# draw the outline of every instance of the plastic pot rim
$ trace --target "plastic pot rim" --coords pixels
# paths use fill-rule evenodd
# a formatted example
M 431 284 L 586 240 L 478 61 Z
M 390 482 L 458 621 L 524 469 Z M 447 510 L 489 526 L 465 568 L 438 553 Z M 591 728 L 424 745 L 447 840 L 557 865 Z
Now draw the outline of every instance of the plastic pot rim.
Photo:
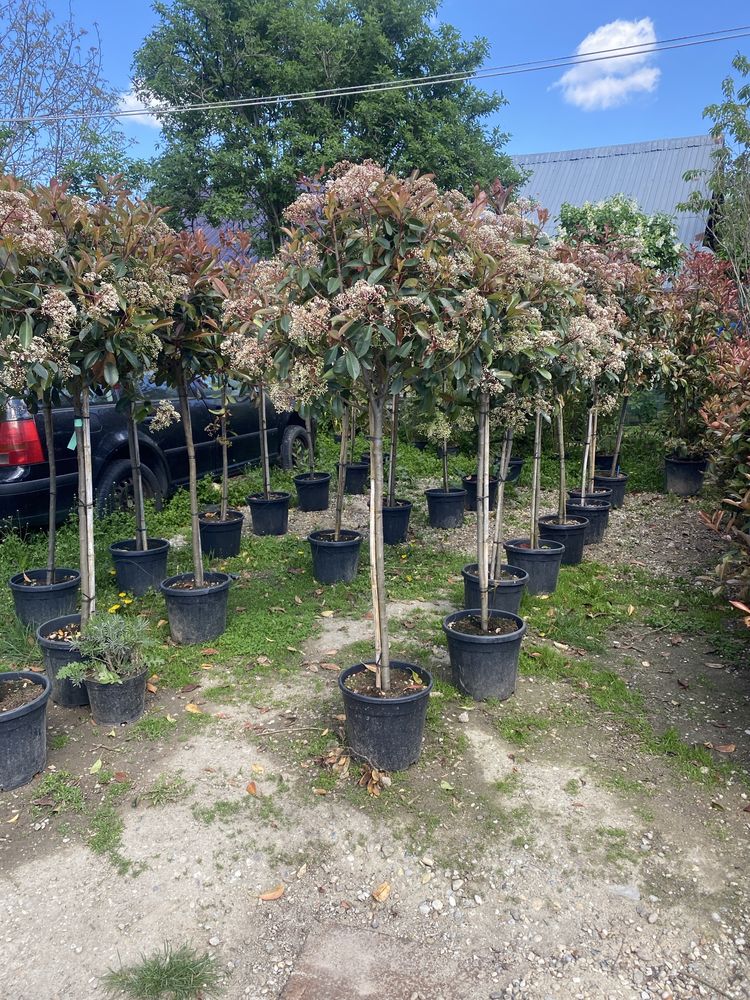
M 266 505 L 288 503 L 291 497 L 290 492 L 280 491 L 272 491 L 275 495 L 269 498 L 265 498 L 262 494 L 251 494 L 246 497 L 248 506 L 268 504 Z
M 553 514 L 549 515 L 544 515 L 538 518 L 538 524 L 542 524 L 546 527 L 550 527 L 556 530 L 564 531 L 570 529 L 584 528 L 589 524 L 588 519 L 580 515 L 573 515 L 574 523 L 568 522 L 564 524 L 559 524 L 559 514 Z
M 131 545 L 135 546 L 135 539 L 124 539 L 114 542 L 109 546 L 109 550 L 112 556 L 125 554 L 129 557 L 137 558 L 157 554 L 169 549 L 170 545 L 169 541 L 165 539 L 148 537 L 148 548 L 144 550 L 139 550 L 135 548 L 125 547 Z
M 57 649 L 62 649 L 71 646 L 71 641 L 52 639 L 41 633 L 43 629 L 47 630 L 54 623 L 62 623 L 57 628 L 67 624 L 75 623 L 80 625 L 81 619 L 81 615 L 79 611 L 68 615 L 63 615 L 40 624 L 36 630 L 36 638 L 38 643 L 42 648 Z
M 489 585 L 494 589 L 505 587 L 510 587 L 523 586 L 528 582 L 529 576 L 528 572 L 519 567 L 516 567 L 511 564 L 501 564 L 501 569 L 510 572 L 514 575 L 514 580 L 489 580 Z M 478 579 L 478 563 L 472 563 L 463 567 L 461 571 L 464 578 L 471 577 Z M 472 568 L 476 568 L 476 573 Z
M 382 507 L 382 512 L 391 511 L 402 511 L 406 509 L 412 509 L 413 505 L 412 501 L 396 499 L 394 507 L 384 503 Z
M 499 635 L 473 635 L 456 631 L 448 627 L 450 623 L 469 616 L 481 617 L 481 609 L 463 609 L 447 615 L 443 620 L 442 627 L 446 635 L 457 637 L 460 642 L 473 643 L 481 645 L 496 645 L 515 641 L 523 637 L 527 630 L 527 623 L 523 618 L 511 612 L 490 609 L 490 618 L 496 617 L 511 620 L 517 624 L 516 631 Z
M 354 700 L 362 704 L 382 706 L 398 706 L 414 702 L 429 695 L 433 686 L 433 676 L 427 669 L 405 661 L 391 660 L 389 669 L 415 673 L 425 682 L 425 686 L 419 691 L 393 698 L 380 698 L 360 693 L 346 687 L 344 682 L 348 677 L 358 673 L 364 672 L 366 668 L 364 663 L 359 663 L 343 669 L 338 677 L 338 686 L 343 696 Z
M 318 529 L 310 533 L 307 537 L 308 542 L 323 546 L 343 546 L 361 543 L 363 538 L 362 534 L 352 529 L 341 529 L 340 535 L 348 534 L 353 537 L 334 539 L 328 539 L 316 537 L 321 534 L 333 533 L 334 529 Z
M 212 595 L 226 591 L 229 587 L 232 578 L 227 574 L 217 571 L 204 572 L 204 580 L 218 580 L 218 585 L 210 587 L 194 588 L 187 589 L 183 588 L 175 588 L 172 584 L 178 581 L 194 579 L 195 574 L 191 572 L 171 576 L 160 582 L 159 587 L 162 593 L 176 599 L 188 600 L 198 596 Z
M 447 492 L 441 488 L 432 488 L 425 490 L 425 496 L 440 497 L 454 497 L 460 494 L 465 496 L 467 492 L 463 487 L 450 487 Z
M 31 573 L 47 573 L 46 568 L 35 568 L 19 572 L 11 577 L 8 582 L 10 589 L 25 594 L 36 592 L 48 593 L 66 589 L 72 589 L 80 584 L 80 571 L 65 567 L 55 568 L 55 575 L 62 573 L 70 574 L 74 578 L 50 584 L 41 583 L 33 587 L 23 583 L 24 572 L 27 576 Z
M 503 543 L 506 551 L 510 549 L 526 554 L 531 554 L 557 552 L 563 553 L 565 548 L 563 543 L 552 540 L 545 540 L 545 544 L 535 548 L 530 548 L 530 538 L 517 538 Z
M 29 680 L 39 685 L 42 690 L 34 699 L 26 704 L 4 712 L 0 713 L 0 725 L 19 719 L 40 707 L 40 703 L 46 703 L 50 696 L 52 688 L 52 680 L 44 673 L 37 673 L 26 671 L 13 671 L 0 674 L 0 682 L 10 682 L 20 680 Z
M 313 471 L 311 474 L 310 472 L 299 474 L 293 477 L 293 481 L 297 484 L 301 483 L 306 484 L 319 484 L 325 480 L 330 481 L 331 477 L 331 473 Z

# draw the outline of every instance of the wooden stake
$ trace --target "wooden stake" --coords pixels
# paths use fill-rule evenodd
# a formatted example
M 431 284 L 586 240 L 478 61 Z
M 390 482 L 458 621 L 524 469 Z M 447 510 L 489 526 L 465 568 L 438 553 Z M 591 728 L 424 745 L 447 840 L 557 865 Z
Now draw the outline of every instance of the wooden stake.
M 558 506 L 558 522 L 562 525 L 567 523 L 566 513 L 567 493 L 566 465 L 565 460 L 564 423 L 564 399 L 562 395 L 558 396 L 557 414 L 557 430 L 559 457 L 559 477 L 560 475 Z
M 338 541 L 340 536 L 343 513 L 347 456 L 349 419 L 349 410 L 347 406 L 343 413 L 341 423 L 341 437 L 338 470 L 338 476 L 335 511 L 334 541 Z
M 311 415 L 308 413 L 305 418 L 305 426 L 308 438 L 309 445 L 308 450 L 308 459 L 309 473 L 312 474 L 315 470 L 315 458 L 314 441 Z
M 81 560 L 82 582 L 81 607 L 81 624 L 85 625 L 95 613 L 96 607 L 95 557 L 94 542 L 94 513 L 93 480 L 90 428 L 90 401 L 88 387 L 83 386 L 80 399 L 80 426 L 76 426 L 79 487 L 79 545 Z M 84 589 L 84 566 L 86 584 Z
M 192 430 L 192 425 L 184 370 L 180 368 L 177 380 L 178 396 L 186 444 L 188 460 L 192 539 L 192 547 L 194 580 L 196 587 L 204 587 L 204 574 L 199 519 L 199 509 L 197 491 L 197 473 L 194 440 Z
M 610 469 L 610 477 L 614 478 L 617 474 L 617 467 L 623 439 L 627 408 L 629 401 L 629 394 L 623 394 L 621 402 L 617 431 L 612 463 Z
M 226 521 L 228 514 L 229 473 L 228 452 L 229 445 L 227 413 L 228 405 L 227 382 L 226 376 L 223 376 L 222 381 L 221 412 L 220 419 L 220 432 L 222 456 L 222 468 L 220 514 L 220 521 Z
M 265 389 L 262 382 L 259 388 L 259 411 L 260 433 L 261 460 L 263 480 L 263 495 L 266 500 L 270 500 L 270 471 L 267 430 L 266 399 Z
M 382 691 L 390 691 L 390 672 L 389 639 L 387 621 L 387 600 L 385 584 L 383 521 L 382 513 L 383 499 L 383 400 L 371 395 L 369 402 L 370 450 L 370 545 L 371 579 L 375 636 L 376 663 L 379 668 L 379 686 Z
M 586 498 L 588 475 L 588 468 L 593 422 L 593 407 L 590 407 L 587 414 L 587 426 L 582 465 L 581 498 L 581 504 L 586 506 Z
M 489 622 L 488 569 L 488 552 L 487 548 L 489 515 L 489 442 L 488 434 L 489 422 L 489 394 L 482 391 L 479 402 L 478 426 L 477 499 L 477 558 L 480 594 L 481 625 L 484 632 L 488 632 Z
M 596 459 L 598 426 L 598 405 L 595 400 L 593 408 L 593 415 L 591 437 L 591 447 L 589 459 L 589 479 L 588 486 L 589 492 L 593 493 L 595 489 L 594 478 L 596 474 Z
M 47 570 L 46 581 L 48 585 L 55 582 L 56 551 L 57 487 L 56 460 L 54 441 L 54 424 L 51 400 L 45 398 L 42 405 L 44 428 L 49 470 L 49 502 L 48 525 Z
M 530 548 L 535 549 L 539 547 L 539 534 L 537 520 L 538 520 L 541 467 L 542 412 L 537 410 L 535 416 L 534 453 L 533 457 L 532 490 L 530 538 Z
M 399 397 L 396 393 L 392 398 L 391 421 L 391 435 L 389 457 L 388 500 L 388 507 L 396 507 L 396 470 L 399 412 Z
M 135 532 L 136 550 L 145 552 L 148 548 L 147 529 L 146 524 L 142 482 L 142 474 L 137 426 L 135 419 L 134 405 L 131 401 L 128 408 L 127 421 L 128 443 L 132 477 L 135 524 Z
M 513 431 L 509 428 L 505 433 L 501 454 L 494 534 L 490 564 L 490 579 L 493 581 L 497 580 L 502 562 L 501 551 L 502 545 L 504 510 L 504 496 L 510 461 L 512 451 Z

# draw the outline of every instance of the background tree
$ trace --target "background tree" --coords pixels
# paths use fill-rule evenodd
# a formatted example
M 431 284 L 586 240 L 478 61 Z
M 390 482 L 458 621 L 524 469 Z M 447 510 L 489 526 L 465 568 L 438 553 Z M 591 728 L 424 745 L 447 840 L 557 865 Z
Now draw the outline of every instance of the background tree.
M 499 176 L 509 181 L 518 175 L 501 150 L 507 136 L 487 125 L 487 118 L 505 104 L 502 97 L 461 82 L 381 93 L 227 110 L 178 114 L 163 120 L 166 149 L 157 164 L 153 198 L 174 208 L 172 221 L 181 224 L 202 215 L 214 223 L 228 218 L 250 222 L 260 239 L 277 248 L 283 208 L 296 197 L 299 173 L 310 175 L 338 160 L 374 158 L 396 173 L 428 168 L 442 187 L 470 188 Z M 486 39 L 463 40 L 455 27 L 431 23 L 440 6 L 436 0 L 174 0 L 154 5 L 161 20 L 135 56 L 135 71 L 141 97 L 175 104 L 225 100 L 341 87 L 478 69 L 489 51 Z
M 66 164 L 84 162 L 95 153 L 107 152 L 104 174 L 118 172 L 127 144 L 114 119 L 87 117 L 116 107 L 117 95 L 103 77 L 98 35 L 87 41 L 87 32 L 76 25 L 71 13 L 57 21 L 49 6 L 42 0 L 0 0 L 0 118 L 38 117 L 45 114 L 53 118 L 81 113 L 83 117 L 40 124 L 0 124 L 0 169 L 32 183 L 62 176 Z

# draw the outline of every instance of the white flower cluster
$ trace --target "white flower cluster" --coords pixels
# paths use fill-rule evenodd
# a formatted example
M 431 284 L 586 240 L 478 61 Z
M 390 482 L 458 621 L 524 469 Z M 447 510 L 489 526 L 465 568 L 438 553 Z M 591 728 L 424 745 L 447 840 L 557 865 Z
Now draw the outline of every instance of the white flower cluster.
M 0 239 L 8 243 L 12 251 L 24 255 L 39 255 L 43 257 L 51 257 L 58 247 L 58 239 L 55 233 L 44 228 L 41 216 L 32 208 L 26 195 L 18 191 L 0 190 Z
M 373 322 L 381 321 L 387 297 L 387 291 L 385 287 L 379 284 L 371 284 L 361 279 L 335 297 L 333 303 L 338 312 L 347 320 L 353 321 L 366 320 Z
M 259 340 L 253 333 L 233 332 L 226 337 L 222 349 L 231 366 L 251 381 L 258 382 L 267 380 L 272 364 L 272 354 L 267 342 Z
M 301 345 L 320 342 L 328 336 L 331 324 L 331 306 L 329 302 L 318 295 L 303 304 L 299 304 L 291 306 L 291 320 L 289 332 L 289 338 L 293 343 Z
M 66 339 L 77 316 L 76 306 L 62 289 L 53 287 L 46 292 L 39 307 L 40 315 L 48 320 L 48 333 L 52 339 L 62 341 Z
M 324 395 L 327 390 L 327 385 L 323 378 L 323 365 L 321 361 L 315 358 L 295 359 L 290 369 L 287 379 L 283 381 L 270 382 L 268 386 L 268 394 L 276 410 L 289 410 L 298 408 L 303 405 L 309 405 Z
M 160 431 L 165 430 L 173 424 L 179 422 L 181 418 L 179 414 L 170 400 L 164 399 L 156 402 L 153 415 L 150 422 L 150 428 L 154 431 Z

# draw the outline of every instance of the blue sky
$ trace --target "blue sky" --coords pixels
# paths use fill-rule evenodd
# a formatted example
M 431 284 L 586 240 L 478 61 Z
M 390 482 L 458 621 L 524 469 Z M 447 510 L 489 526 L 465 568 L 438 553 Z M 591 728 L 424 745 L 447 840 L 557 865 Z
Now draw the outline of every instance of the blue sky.
M 720 97 L 720 83 L 738 49 L 750 55 L 750 38 L 655 54 L 622 66 L 598 63 L 561 81 L 562 71 L 545 71 L 485 82 L 484 86 L 502 91 L 510 103 L 497 116 L 497 124 L 512 135 L 507 150 L 518 154 L 706 133 L 708 126 L 701 116 L 704 105 Z M 573 54 L 582 44 L 590 50 L 727 28 L 750 23 L 750 11 L 743 0 L 728 0 L 707 7 L 704 0 L 682 0 L 680 4 L 658 0 L 643 3 L 575 2 L 499 3 L 495 0 L 444 0 L 439 17 L 459 28 L 464 36 L 485 35 L 492 45 L 488 65 L 496 66 Z M 101 35 L 105 73 L 111 83 L 125 93 L 130 87 L 131 56 L 156 20 L 149 0 L 72 0 L 75 19 L 83 27 L 98 23 Z M 159 138 L 157 129 L 131 121 L 125 126 L 127 133 L 138 140 L 137 154 L 151 155 Z M 58 14 L 66 13 L 69 0 L 51 0 L 51 8 Z

